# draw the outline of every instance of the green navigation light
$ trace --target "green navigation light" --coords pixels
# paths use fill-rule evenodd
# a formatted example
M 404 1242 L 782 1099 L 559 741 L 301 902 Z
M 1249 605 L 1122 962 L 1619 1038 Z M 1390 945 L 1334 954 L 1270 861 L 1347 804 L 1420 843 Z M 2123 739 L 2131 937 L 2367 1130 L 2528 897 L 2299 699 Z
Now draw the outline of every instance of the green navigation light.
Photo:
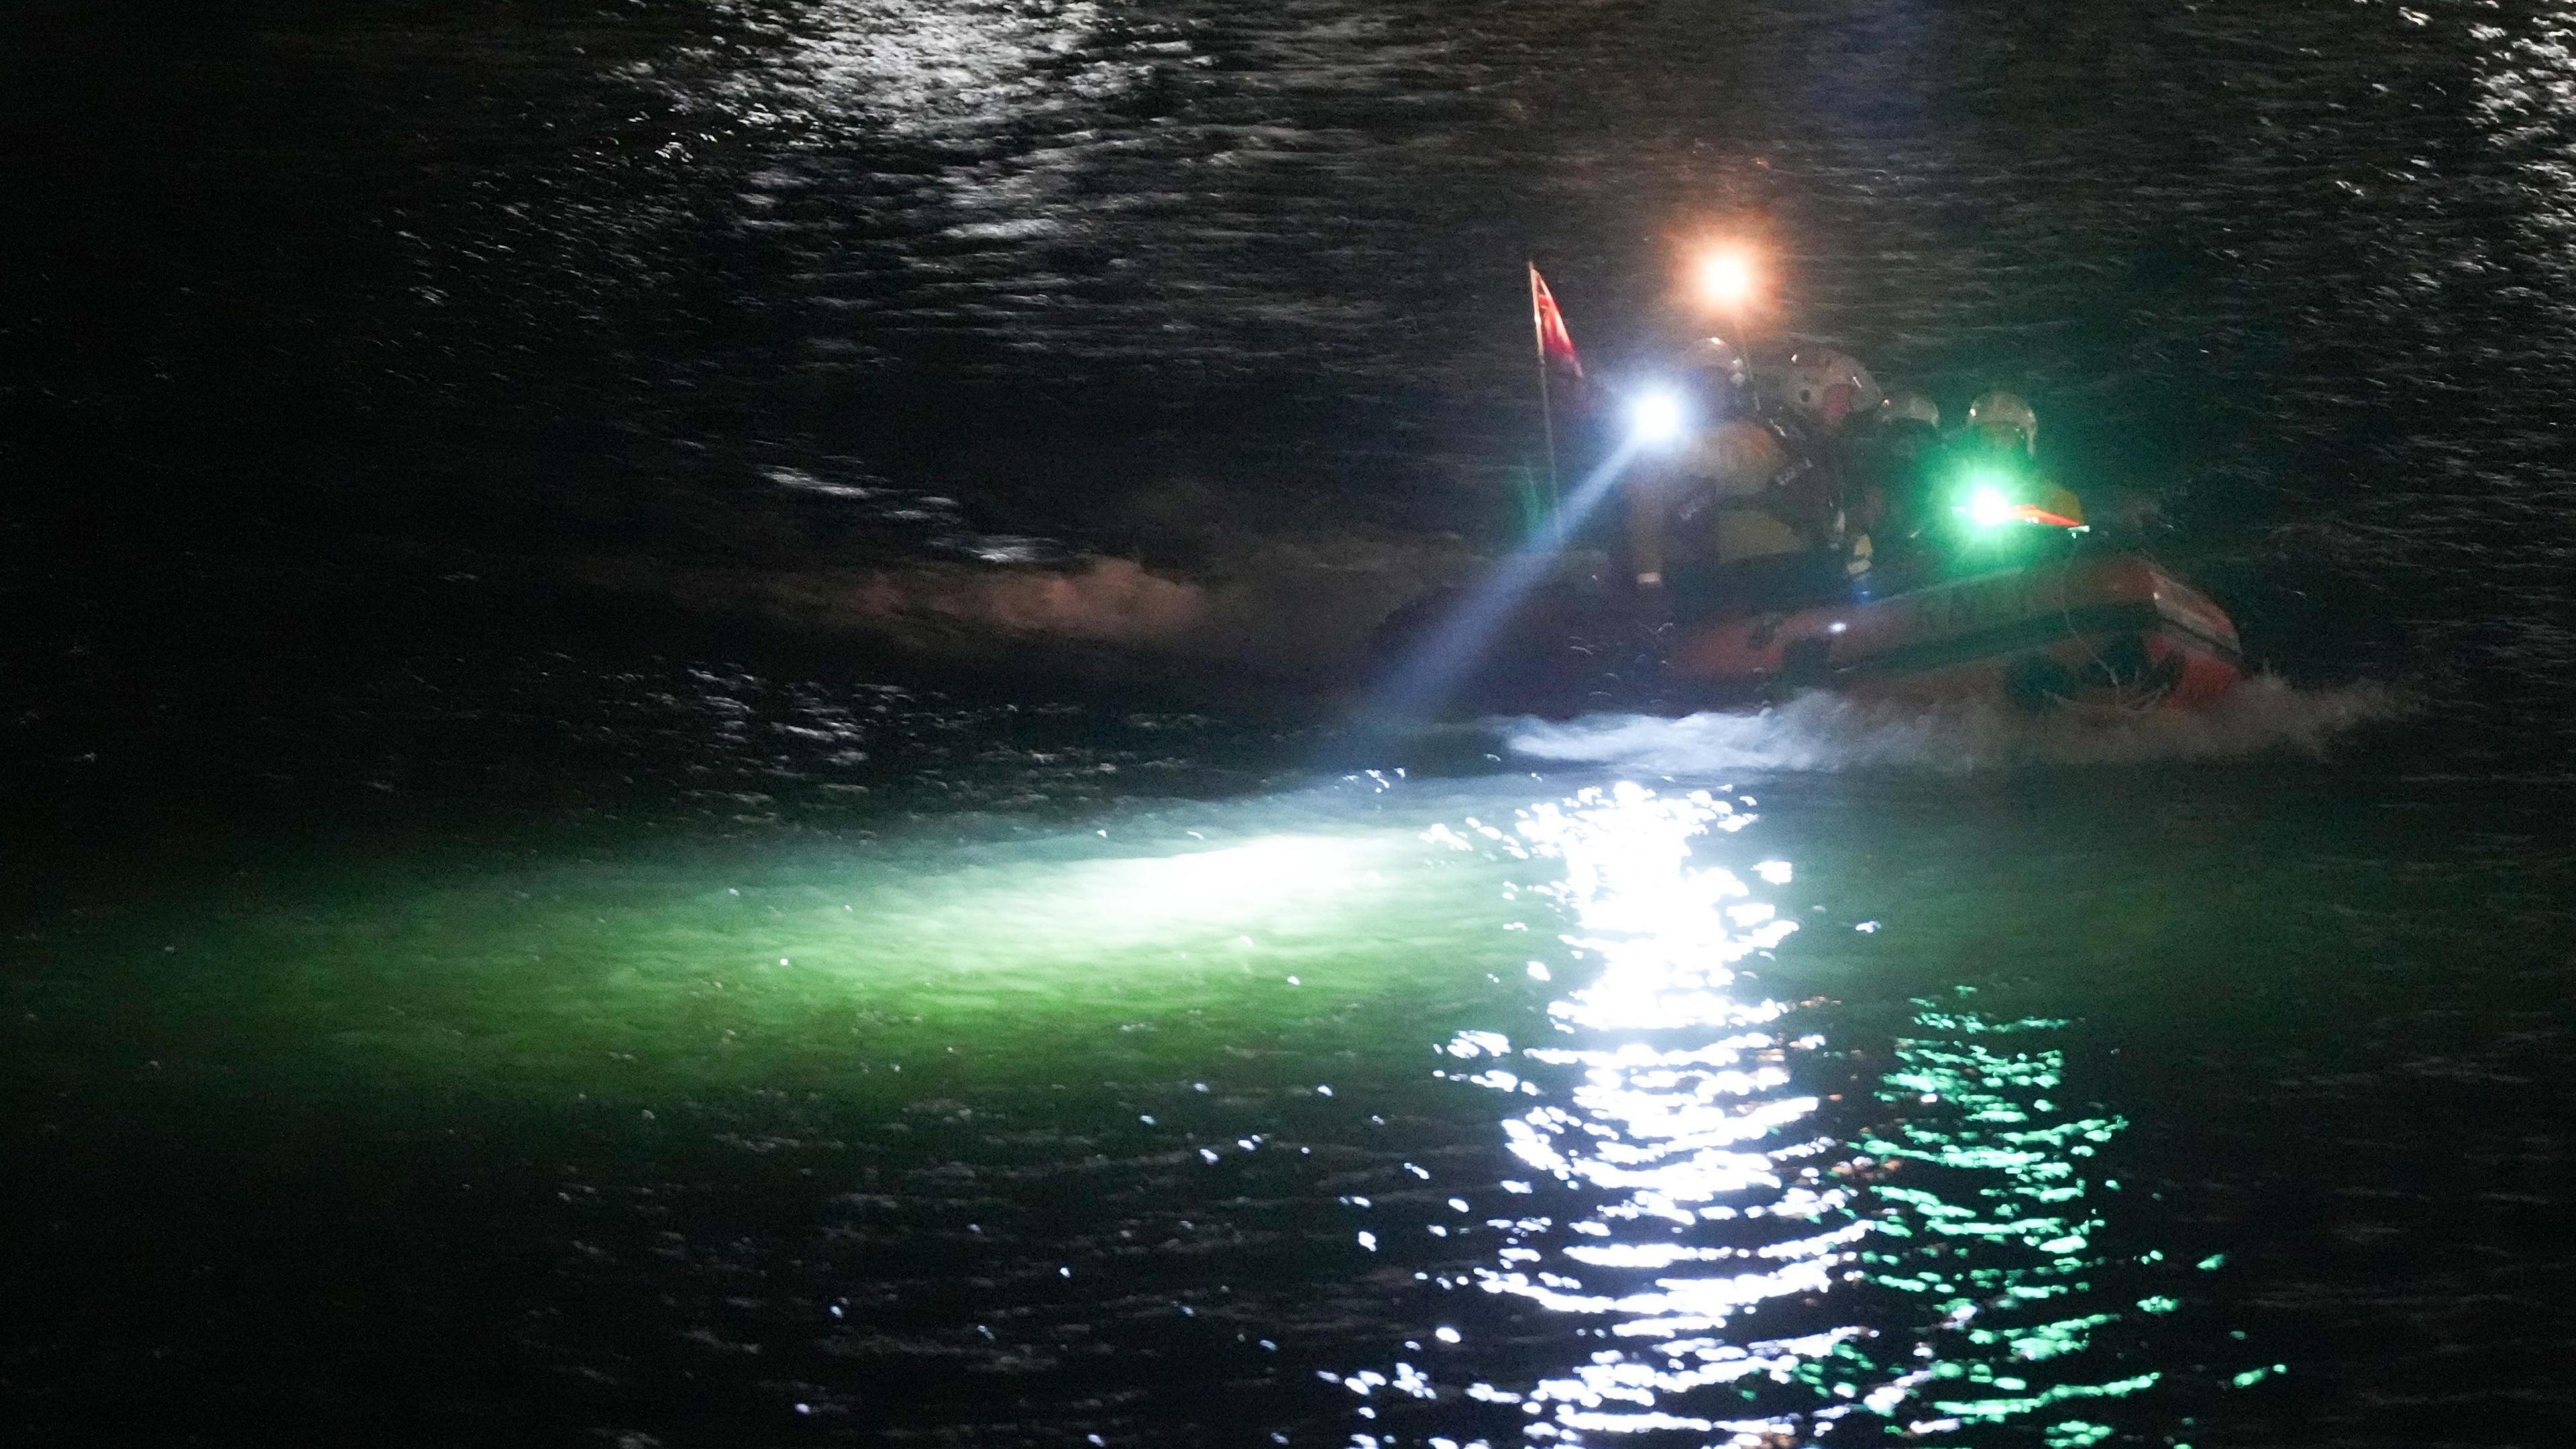
M 1969 465 L 1957 475 L 1952 494 L 1951 513 L 1959 519 L 1971 537 L 1982 541 L 1997 538 L 2007 525 L 2020 520 L 2023 511 L 2019 497 L 2021 480 L 2011 471 L 1990 462 Z
M 1980 486 L 1972 493 L 1964 510 L 1970 522 L 1981 529 L 1991 529 L 2014 521 L 2016 515 L 2010 501 L 2000 489 L 1990 486 Z

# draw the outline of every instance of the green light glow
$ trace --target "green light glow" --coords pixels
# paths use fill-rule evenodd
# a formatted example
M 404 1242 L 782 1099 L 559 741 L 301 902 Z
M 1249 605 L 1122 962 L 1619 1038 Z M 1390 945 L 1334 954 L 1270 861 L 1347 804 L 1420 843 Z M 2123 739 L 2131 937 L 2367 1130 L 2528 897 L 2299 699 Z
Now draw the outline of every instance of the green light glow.
M 1941 1325 L 1924 1340 L 1931 1382 L 1986 1386 L 2003 1392 L 1988 1398 L 1939 1397 L 1932 1407 L 1962 1423 L 2003 1423 L 2070 1400 L 2127 1398 L 2157 1383 L 2154 1373 L 2106 1378 L 2094 1340 L 2125 1317 L 2093 1291 L 2092 1276 L 2109 1261 L 2094 1247 L 2105 1221 L 2083 1209 L 2091 1190 L 2080 1160 L 2123 1132 L 2123 1119 L 2066 1111 L 2064 1053 L 2045 1039 L 2068 1024 L 2056 1018 L 2004 1017 L 1923 1000 L 1879 1095 L 1899 1116 L 1860 1144 L 1870 1156 L 1909 1168 L 1899 1181 L 1876 1184 L 1880 1238 L 1937 1246 L 1865 1257 L 1879 1286 L 1938 1300 Z M 2112 1432 L 2083 1420 L 2066 1420 L 2047 1429 L 2050 1444 L 2089 1445 Z
M 2059 1403 L 2073 1400 L 2127 1397 L 2160 1383 L 2161 1372 L 2149 1372 L 2102 1384 L 2060 1384 L 2038 1393 L 2020 1397 L 1936 1402 L 1936 1407 L 1965 1421 L 1999 1423 Z
M 1520 778 L 1383 803 L 1360 791 L 1097 811 L 1079 820 L 922 818 L 867 833 L 767 833 L 329 868 L 179 907 L 78 947 L 122 963 L 141 1051 L 178 1063 L 154 1088 L 246 1082 L 281 1100 L 380 1100 L 407 1126 L 427 1100 L 510 1099 L 490 1123 L 553 1122 L 754 1153 L 803 1152 L 826 1176 L 908 1156 L 987 1167 L 975 1191 L 1001 1202 L 1032 1181 L 1125 1191 L 1174 1160 L 1216 1184 L 1190 1215 L 1267 1231 L 1228 1172 L 1276 1172 L 1260 1203 L 1296 1206 L 1373 1153 L 1413 1152 L 1466 1210 L 1431 1209 L 1458 1301 L 1495 1295 L 1528 1333 L 1471 1372 L 1532 1374 L 1486 1393 L 1575 1439 L 1634 1432 L 1791 1436 L 1846 1412 L 1899 1428 L 1943 1414 L 2089 1446 L 2095 1426 L 2047 1406 L 2140 1392 L 2135 1325 L 2175 1300 L 2144 1295 L 2138 1248 L 2111 1231 L 2084 1154 L 2116 1143 L 2128 1124 L 2069 1083 L 2060 1019 L 1918 1002 L 1871 1101 L 1842 1053 L 1888 1047 L 1884 1015 L 1857 1028 L 1798 980 L 1809 890 L 1836 871 L 1737 834 L 1756 820 L 1746 797 L 1624 785 L 1531 803 Z M 1299 1270 L 1333 1283 L 1340 1251 L 1388 1266 L 1433 1240 L 1377 1187 L 1394 1220 L 1347 1204 Z M 1468 1362 L 1385 1361 L 1372 1409 Z M 99 973 L 60 970 L 28 1004 L 70 1017 Z M 1512 1180 L 1462 1176 L 1477 1141 Z M 47 1046 L 80 1072 L 97 1039 Z M 1114 1210 L 1145 1224 L 1160 1208 L 1128 1201 Z
M 1951 510 L 1979 540 L 1988 539 L 2016 519 L 2015 507 L 2020 501 L 2020 480 L 2008 469 L 1987 461 L 1964 468 L 1953 486 L 1954 503 Z
M 1203 936 L 1212 931 L 1289 927 L 1309 931 L 1319 911 L 1329 918 L 1358 891 L 1384 879 L 1376 868 L 1385 863 L 1389 842 L 1319 836 L 1274 836 L 1214 849 L 1079 862 L 997 883 L 983 879 L 945 898 L 960 927 L 972 920 L 989 924 L 996 912 L 1020 917 L 1048 950 L 1128 948 Z M 960 930 L 958 939 L 971 941 L 976 933 Z
M 2013 521 L 2013 505 L 1999 488 L 1989 485 L 1977 487 L 1971 494 L 1965 510 L 1970 521 L 1980 528 L 1992 529 Z
M 1005 1074 L 1066 1076 L 1066 1055 L 1141 1044 L 1133 1027 L 1261 1042 L 1351 1036 L 1353 1005 L 1400 998 L 1414 1022 L 1442 1020 L 1507 971 L 1518 980 L 1527 951 L 1491 924 L 1494 869 L 1422 843 L 1414 826 L 1376 825 L 1329 801 L 1297 799 L 1096 818 L 1090 826 L 1036 831 L 1010 821 L 879 839 L 681 840 L 429 872 L 412 860 L 378 874 L 345 864 L 262 887 L 257 910 L 190 902 L 133 923 L 130 949 L 163 1024 L 124 1028 L 151 1055 L 194 1063 L 216 1078 L 294 1080 L 299 1096 L 398 1103 L 425 1084 L 482 1095 L 639 1101 L 720 1085 L 751 1083 L 864 1097 L 910 1094 L 921 1075 L 967 1061 Z M 35 996 L 49 1018 L 80 1019 L 120 978 L 72 957 Z M 72 1076 L 96 1048 L 64 1037 L 57 1071 Z

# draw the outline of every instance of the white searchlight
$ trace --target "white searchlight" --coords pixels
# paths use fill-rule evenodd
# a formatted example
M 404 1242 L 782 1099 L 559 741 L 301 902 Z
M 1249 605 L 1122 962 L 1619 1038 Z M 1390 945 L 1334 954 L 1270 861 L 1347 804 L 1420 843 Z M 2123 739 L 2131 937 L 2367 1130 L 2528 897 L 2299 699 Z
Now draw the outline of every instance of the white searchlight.
M 1628 410 L 1631 438 L 1640 447 L 1665 448 L 1681 439 L 1687 429 L 1688 409 L 1680 393 L 1670 386 L 1655 386 L 1642 391 L 1630 400 Z

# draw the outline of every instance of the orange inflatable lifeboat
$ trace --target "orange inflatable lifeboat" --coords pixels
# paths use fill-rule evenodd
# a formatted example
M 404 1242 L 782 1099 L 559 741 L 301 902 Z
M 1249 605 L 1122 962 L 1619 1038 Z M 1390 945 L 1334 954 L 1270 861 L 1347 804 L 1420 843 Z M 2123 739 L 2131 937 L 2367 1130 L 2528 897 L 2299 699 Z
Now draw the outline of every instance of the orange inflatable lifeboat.
M 1684 627 L 1666 652 L 1665 683 L 1681 699 L 1700 708 L 1741 705 L 1818 687 L 1855 697 L 1921 702 L 1984 698 L 2003 700 L 2034 713 L 2068 706 L 2133 711 L 2194 708 L 2212 701 L 2239 682 L 2246 671 L 2236 629 L 2224 610 L 2150 559 L 2130 552 L 2084 552 L 1952 578 L 1882 597 L 1731 617 Z

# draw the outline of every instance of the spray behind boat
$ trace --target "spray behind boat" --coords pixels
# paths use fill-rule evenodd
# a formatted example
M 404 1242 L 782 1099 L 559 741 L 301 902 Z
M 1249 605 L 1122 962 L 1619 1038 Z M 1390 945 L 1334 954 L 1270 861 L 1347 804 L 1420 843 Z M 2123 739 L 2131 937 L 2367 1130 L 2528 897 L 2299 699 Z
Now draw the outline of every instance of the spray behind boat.
M 1902 700 L 1998 699 L 2031 714 L 2073 709 L 2118 715 L 2206 705 L 2235 686 L 2246 672 L 2234 626 L 2223 611 L 2124 537 L 2103 537 L 2088 520 L 2083 494 L 2042 466 L 2036 411 L 2009 391 L 1981 393 L 1954 429 L 1925 395 L 1883 386 L 1858 359 L 1823 341 L 1774 331 L 1761 260 L 1749 247 L 1729 243 L 1701 253 L 1687 270 L 1699 324 L 1654 373 L 1610 384 L 1586 375 L 1561 309 L 1535 265 L 1529 268 L 1536 369 L 1553 507 L 1532 538 L 1474 586 L 1415 601 L 1380 627 L 1372 713 L 1403 719 L 1454 707 L 1561 715 L 1601 709 L 1757 708 L 1811 688 Z M 1599 434 L 1603 453 L 1570 490 L 1557 486 L 1560 439 Z M 1607 535 L 1607 568 L 1580 569 L 1568 543 Z M 1590 426 L 1562 428 L 1560 410 Z

